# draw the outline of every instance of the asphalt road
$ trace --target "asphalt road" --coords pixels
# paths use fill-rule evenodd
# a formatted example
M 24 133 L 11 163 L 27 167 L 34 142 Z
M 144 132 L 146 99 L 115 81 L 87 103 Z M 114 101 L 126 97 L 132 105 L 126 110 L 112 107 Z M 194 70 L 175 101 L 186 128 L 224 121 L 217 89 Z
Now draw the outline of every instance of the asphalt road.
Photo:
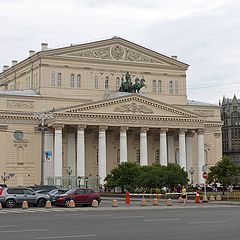
M 125 239 L 130 240 L 160 240 L 226 240 L 236 240 L 240 239 L 239 229 L 240 225 L 240 206 L 210 205 L 192 205 L 190 204 L 185 207 L 181 205 L 170 207 L 163 206 L 157 207 L 121 207 L 117 208 L 107 207 L 105 202 L 102 207 L 96 208 L 87 208 L 89 207 L 69 209 L 64 208 L 52 209 L 37 209 L 32 208 L 27 210 L 17 209 L 3 209 L 0 213 L 0 240 L 19 240 L 64 239 L 69 240 L 73 239 L 90 240 L 95 240 L 99 239 L 104 240 L 121 240 Z

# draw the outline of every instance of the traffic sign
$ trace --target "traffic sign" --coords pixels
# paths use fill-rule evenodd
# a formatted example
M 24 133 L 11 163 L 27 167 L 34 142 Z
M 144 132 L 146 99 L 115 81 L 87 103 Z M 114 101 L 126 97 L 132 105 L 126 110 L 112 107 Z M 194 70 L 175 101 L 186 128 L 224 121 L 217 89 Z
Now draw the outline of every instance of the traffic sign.
M 209 178 L 208 177 L 208 173 L 207 172 L 203 172 L 202 177 L 205 179 Z

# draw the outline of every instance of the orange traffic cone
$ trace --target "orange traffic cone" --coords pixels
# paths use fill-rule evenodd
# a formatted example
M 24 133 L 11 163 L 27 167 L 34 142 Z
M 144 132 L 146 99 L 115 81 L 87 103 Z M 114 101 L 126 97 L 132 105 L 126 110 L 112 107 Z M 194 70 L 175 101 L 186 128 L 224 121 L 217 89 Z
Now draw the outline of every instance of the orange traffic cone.
M 200 203 L 200 197 L 199 192 L 197 192 L 195 198 L 195 203 Z

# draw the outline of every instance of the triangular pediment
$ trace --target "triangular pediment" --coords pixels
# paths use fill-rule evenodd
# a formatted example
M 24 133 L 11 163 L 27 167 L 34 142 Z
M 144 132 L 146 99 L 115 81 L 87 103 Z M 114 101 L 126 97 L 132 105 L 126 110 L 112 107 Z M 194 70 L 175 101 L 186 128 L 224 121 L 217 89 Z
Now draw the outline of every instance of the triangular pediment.
M 188 65 L 179 61 L 138 45 L 121 38 L 116 37 L 110 39 L 89 43 L 86 44 L 72 45 L 68 47 L 46 51 L 44 55 L 48 56 L 70 58 L 87 60 L 87 59 L 107 61 L 122 62 L 142 63 L 147 64 L 155 64 L 159 65 L 180 67 L 186 69 L 188 68 Z
M 192 118 L 198 118 L 198 115 L 184 109 L 178 107 L 174 107 L 165 103 L 151 99 L 141 95 L 137 94 L 125 94 L 125 96 L 117 97 L 112 99 L 74 106 L 62 109 L 57 111 L 59 113 L 77 114 L 88 113 L 95 114 L 118 115 L 136 115 L 162 117 L 169 117 Z

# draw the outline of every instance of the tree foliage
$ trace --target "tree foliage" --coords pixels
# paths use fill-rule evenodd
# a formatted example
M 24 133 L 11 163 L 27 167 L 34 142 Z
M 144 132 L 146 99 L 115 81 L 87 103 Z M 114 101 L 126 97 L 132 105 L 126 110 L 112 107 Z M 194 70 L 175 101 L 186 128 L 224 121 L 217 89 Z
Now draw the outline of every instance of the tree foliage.
M 147 191 L 153 188 L 162 189 L 160 188 L 166 187 L 172 189 L 179 184 L 186 185 L 188 181 L 187 174 L 179 165 L 175 164 L 170 164 L 167 166 L 162 166 L 159 164 L 154 164 L 150 166 L 141 166 L 135 163 L 127 162 L 129 163 L 123 163 L 118 166 L 111 171 L 108 175 L 105 180 L 108 187 L 113 188 L 117 187 L 121 187 L 122 191 L 127 190 L 131 192 L 137 189 L 141 189 Z
M 226 187 L 235 183 L 238 179 L 240 172 L 240 168 L 233 162 L 231 160 L 228 156 L 223 156 L 222 160 L 218 162 L 217 162 L 215 166 L 210 167 L 209 171 L 208 180 L 209 183 L 216 182 L 217 182 L 223 185 L 223 187 Z

